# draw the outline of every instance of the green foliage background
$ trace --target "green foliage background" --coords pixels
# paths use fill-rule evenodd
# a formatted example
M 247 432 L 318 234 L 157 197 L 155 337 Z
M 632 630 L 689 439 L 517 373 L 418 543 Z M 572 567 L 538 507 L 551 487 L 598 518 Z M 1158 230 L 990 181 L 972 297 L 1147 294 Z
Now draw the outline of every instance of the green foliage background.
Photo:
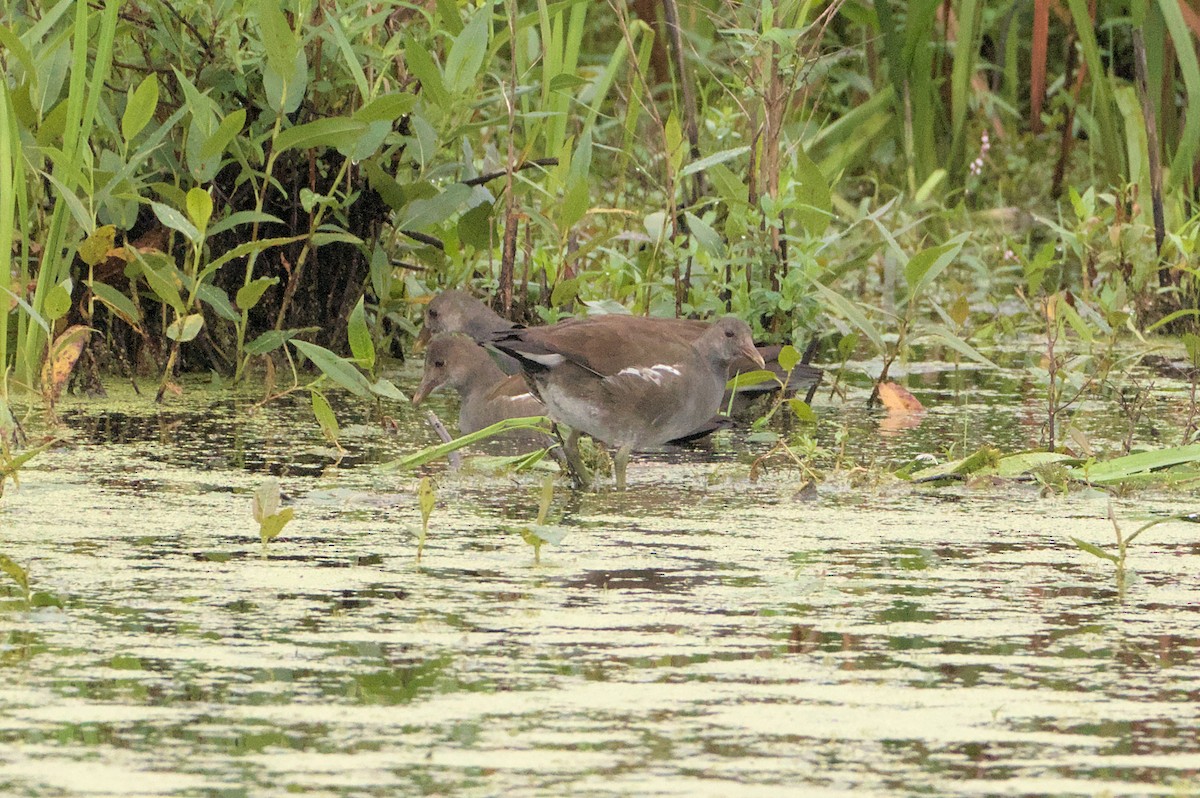
M 1043 326 L 1039 299 L 1067 292 L 1087 308 L 1080 317 L 1107 332 L 1161 321 L 1188 325 L 1196 314 L 1194 176 L 1200 104 L 1186 102 L 1200 87 L 1192 36 L 1176 3 L 1098 3 L 1094 23 L 1082 1 L 1067 2 L 1072 19 L 1052 19 L 1044 110 L 1031 118 L 1030 31 L 1036 11 L 1019 2 L 661 0 L 654 13 L 681 20 L 677 47 L 662 19 L 640 20 L 625 3 L 587 0 L 466 2 L 78 2 L 7 4 L 0 33 L 0 243 L 12 263 L 0 277 L 11 311 L 0 315 L 0 356 L 19 385 L 36 388 L 49 341 L 72 322 L 96 329 L 92 350 L 103 364 L 161 371 L 165 388 L 178 368 L 205 368 L 239 379 L 262 356 L 292 361 L 296 339 L 335 358 L 357 334 L 373 345 L 339 361 L 373 372 L 375 347 L 403 349 L 429 291 L 471 285 L 530 321 L 550 321 L 590 303 L 664 315 L 738 313 L 764 338 L 805 340 L 827 329 L 895 356 L 922 336 L 975 356 L 970 342 Z M 1137 91 L 1135 30 L 1150 41 L 1146 91 Z M 1151 198 L 1161 171 L 1165 239 L 1156 243 Z M 1016 291 L 1028 313 L 996 313 Z

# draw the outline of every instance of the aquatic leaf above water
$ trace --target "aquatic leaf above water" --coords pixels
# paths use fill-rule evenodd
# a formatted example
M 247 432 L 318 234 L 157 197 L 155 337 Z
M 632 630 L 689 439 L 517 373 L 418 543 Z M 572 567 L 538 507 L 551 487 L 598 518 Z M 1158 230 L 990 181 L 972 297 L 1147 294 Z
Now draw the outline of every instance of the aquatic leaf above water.
M 416 559 L 420 563 L 423 553 L 423 549 L 427 538 L 429 522 L 435 503 L 436 499 L 432 483 L 428 477 L 422 477 L 417 492 L 422 521 L 422 527 L 418 539 L 418 545 Z
M 82 352 L 84 346 L 92 330 L 88 327 L 81 325 L 75 325 L 70 327 L 55 339 L 43 367 L 41 375 L 43 396 L 52 406 L 61 394 Z
M 30 592 L 28 575 L 27 571 L 14 561 L 5 555 L 0 554 L 0 570 L 6 574 L 15 582 L 22 592 L 24 601 L 28 605 L 30 598 Z
M 384 465 L 387 469 L 407 470 L 438 459 L 469 445 L 495 436 L 504 432 L 521 429 L 530 429 L 550 435 L 549 419 L 544 416 L 525 417 L 505 419 L 481 430 L 460 437 L 448 442 L 423 449 L 410 455 L 399 458 Z
M 1086 464 L 1070 469 L 1069 473 L 1072 478 L 1093 484 L 1108 484 L 1122 481 L 1137 476 L 1183 464 L 1200 462 L 1200 443 L 1185 446 L 1135 453 L 1104 462 Z
M 278 480 L 273 477 L 264 481 L 255 491 L 253 497 L 252 508 L 253 516 L 260 525 L 260 537 L 264 546 L 279 535 L 288 522 L 294 517 L 294 509 L 290 507 L 280 510 L 281 490 Z

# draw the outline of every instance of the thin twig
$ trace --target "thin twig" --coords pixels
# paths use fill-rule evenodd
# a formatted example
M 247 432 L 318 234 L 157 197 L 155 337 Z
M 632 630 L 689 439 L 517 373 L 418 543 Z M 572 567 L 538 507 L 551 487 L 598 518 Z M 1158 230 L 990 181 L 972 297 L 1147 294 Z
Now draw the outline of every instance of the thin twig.
M 439 417 L 431 410 L 426 413 L 427 421 L 443 443 L 447 443 L 452 442 L 453 438 Z M 447 457 L 451 470 L 456 471 L 461 467 L 462 459 L 460 452 L 456 450 L 448 453 Z
M 513 171 L 517 172 L 537 167 L 542 167 L 557 166 L 559 163 L 559 159 L 555 157 L 547 157 L 524 162 L 514 168 Z M 474 178 L 461 181 L 464 185 L 471 186 L 477 186 L 508 175 L 508 169 L 488 173 Z

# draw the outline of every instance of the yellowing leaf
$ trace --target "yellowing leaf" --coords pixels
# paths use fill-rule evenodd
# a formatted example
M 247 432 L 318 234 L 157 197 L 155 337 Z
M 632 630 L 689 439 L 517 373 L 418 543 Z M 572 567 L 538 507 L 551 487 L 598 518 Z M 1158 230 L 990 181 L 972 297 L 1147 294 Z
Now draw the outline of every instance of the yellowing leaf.
M 294 516 L 294 508 L 288 507 L 279 512 L 266 517 L 260 522 L 260 536 L 264 545 L 279 535 L 288 522 L 290 522 Z
M 895 382 L 881 383 L 878 387 L 878 393 L 881 404 L 890 411 L 897 412 L 919 412 L 925 409 L 921 403 L 908 391 Z
M 52 344 L 41 372 L 41 383 L 43 396 L 52 406 L 62 393 L 92 329 L 82 325 L 74 325 L 63 332 Z
M 970 309 L 969 303 L 964 295 L 959 295 L 949 309 L 949 315 L 956 325 L 960 327 L 964 325 L 969 315 Z
M 422 528 L 418 540 L 418 548 L 416 558 L 419 563 L 422 557 L 424 545 L 427 538 L 429 521 L 435 505 L 435 495 L 431 481 L 428 477 L 422 477 L 417 491 L 419 505 L 422 517 Z
M 114 248 L 116 233 L 114 225 L 105 225 L 98 228 L 79 245 L 78 252 L 80 259 L 90 266 L 95 266 L 107 258 L 109 252 Z

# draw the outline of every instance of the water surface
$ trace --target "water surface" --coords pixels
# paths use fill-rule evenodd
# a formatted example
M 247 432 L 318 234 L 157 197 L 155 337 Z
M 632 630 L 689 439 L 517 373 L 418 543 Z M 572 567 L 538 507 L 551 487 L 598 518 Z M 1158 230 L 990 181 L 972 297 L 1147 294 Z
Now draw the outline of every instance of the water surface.
M 36 458 L 0 501 L 1 551 L 29 568 L 34 589 L 58 596 L 62 606 L 0 611 L 0 795 L 326 796 L 477 795 L 618 796 L 1198 795 L 1200 788 L 1200 539 L 1189 523 L 1158 526 L 1135 543 L 1123 593 L 1109 564 L 1078 551 L 1069 537 L 1111 545 L 1110 499 L 1095 492 L 1044 495 L 1037 484 L 915 486 L 888 478 L 883 466 L 987 443 L 1012 450 L 1037 443 L 1038 407 L 1008 383 L 977 384 L 962 392 L 945 375 L 909 384 L 934 409 L 913 423 L 862 410 L 860 387 L 846 403 L 819 398 L 819 442 L 832 452 L 846 438 L 845 463 L 811 494 L 796 469 L 773 466 L 754 484 L 746 476 L 764 446 L 727 435 L 710 449 L 635 459 L 628 494 L 557 492 L 550 520 L 569 529 L 561 545 L 544 547 L 540 566 L 515 530 L 535 516 L 540 476 L 455 475 L 437 465 L 438 499 L 423 563 L 415 564 L 417 475 L 383 472 L 377 464 L 432 441 L 416 414 L 396 406 L 397 433 L 344 408 L 344 458 L 322 442 L 304 402 L 283 401 L 247 416 L 247 399 L 216 398 L 197 390 L 163 410 L 136 396 L 108 403 L 66 402 L 66 443 Z M 264 553 L 250 512 L 250 494 L 268 474 L 278 476 L 297 518 Z M 1192 493 L 1141 492 L 1111 499 L 1112 512 L 1128 532 L 1146 518 L 1194 510 Z M 1099 409 L 1078 419 L 1082 427 L 1113 430 L 1121 421 Z

